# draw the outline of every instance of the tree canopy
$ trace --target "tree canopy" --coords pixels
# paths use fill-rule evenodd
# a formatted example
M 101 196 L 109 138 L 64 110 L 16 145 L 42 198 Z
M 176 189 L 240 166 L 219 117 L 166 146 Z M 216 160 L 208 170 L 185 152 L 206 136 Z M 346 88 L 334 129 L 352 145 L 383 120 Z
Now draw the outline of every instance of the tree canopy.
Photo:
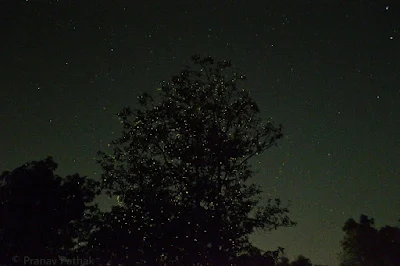
M 290 264 L 290 266 L 312 266 L 312 264 L 310 260 L 310 259 L 307 258 L 301 255 L 300 255 L 295 259 L 297 260 L 292 261 Z
M 400 227 L 385 226 L 378 230 L 374 225 L 374 219 L 365 215 L 361 215 L 358 223 L 352 219 L 347 220 L 343 228 L 345 235 L 341 243 L 342 251 L 339 255 L 341 263 L 340 266 L 356 266 L 360 265 L 367 266 L 373 266 L 377 265 L 384 266 L 391 266 L 400 265 Z
M 178 75 L 167 81 L 162 82 L 158 102 L 146 92 L 139 97 L 139 107 L 134 110 L 126 106 L 118 115 L 123 128 L 121 137 L 112 142 L 113 154 L 99 152 L 99 162 L 103 170 L 102 185 L 109 195 L 118 197 L 120 204 L 104 215 L 103 225 L 89 242 L 88 248 L 115 260 L 123 258 L 128 263 L 157 265 L 163 262 L 189 265 L 210 263 L 214 265 L 223 265 L 251 247 L 248 236 L 257 228 L 269 231 L 282 226 L 294 226 L 294 222 L 289 219 L 287 207 L 282 207 L 279 199 L 269 199 L 265 205 L 259 205 L 261 188 L 248 180 L 253 176 L 250 159 L 274 146 L 283 135 L 281 126 L 277 126 L 271 121 L 263 122 L 259 117 L 259 109 L 246 90 L 238 87 L 246 76 L 230 72 L 232 64 L 227 61 L 216 62 L 209 57 L 192 56 L 194 68 L 188 66 Z M 109 243 L 109 238 L 120 243 Z
M 89 233 L 88 228 L 92 226 L 90 221 L 97 213 L 97 205 L 91 203 L 100 192 L 98 182 L 75 174 L 63 178 L 54 174 L 57 164 L 49 157 L 44 160 L 27 163 L 11 171 L 4 171 L 0 177 L 0 256 L 3 263 L 10 263 L 13 256 L 27 256 L 33 258 L 50 258 L 70 254 L 77 243 L 77 239 Z

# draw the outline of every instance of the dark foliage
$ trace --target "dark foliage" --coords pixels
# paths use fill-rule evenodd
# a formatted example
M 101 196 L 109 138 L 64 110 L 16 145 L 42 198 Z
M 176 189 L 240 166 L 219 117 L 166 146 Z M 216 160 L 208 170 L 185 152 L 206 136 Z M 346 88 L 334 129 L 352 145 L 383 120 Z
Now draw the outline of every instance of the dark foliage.
M 292 261 L 290 264 L 290 266 L 312 266 L 312 264 L 310 260 L 310 259 L 307 258 L 301 255 L 300 255 L 295 259 L 297 260 Z
M 101 157 L 99 161 L 103 170 L 103 186 L 110 196 L 118 196 L 120 205 L 104 215 L 102 224 L 87 245 L 87 252 L 102 254 L 106 258 L 131 265 L 137 264 L 154 265 L 167 261 L 169 265 L 180 265 L 205 264 L 223 265 L 251 247 L 248 237 L 255 229 L 274 230 L 281 226 L 294 226 L 288 215 L 288 209 L 281 206 L 279 199 L 269 200 L 265 206 L 259 206 L 260 187 L 248 182 L 253 173 L 248 160 L 275 145 L 282 136 L 282 129 L 269 121 L 263 124 L 259 117 L 259 109 L 246 91 L 237 87 L 238 82 L 245 80 L 245 76 L 230 72 L 231 62 L 215 62 L 211 57 L 203 58 L 194 55 L 192 59 L 196 69 L 188 67 L 170 81 L 162 83 L 159 103 L 146 93 L 139 97 L 140 108 L 133 111 L 128 107 L 118 114 L 123 128 L 122 136 L 112 143 L 114 154 L 99 153 Z
M 280 247 L 277 250 L 265 252 L 264 254 L 257 248 L 251 247 L 248 252 L 239 256 L 231 261 L 231 266 L 312 266 L 311 260 L 301 255 L 298 256 L 295 260 L 291 262 L 287 257 L 283 256 L 284 248 Z
M 262 254 L 262 252 L 259 248 L 251 247 L 246 254 L 243 254 L 235 258 L 231 261 L 231 265 L 234 266 L 250 266 L 248 265 L 255 266 L 278 266 L 279 264 L 279 258 L 282 253 L 283 253 L 284 249 L 280 247 L 277 250 L 273 251 L 269 251 Z
M 340 255 L 341 266 L 376 266 L 396 266 L 400 265 L 400 228 L 396 227 L 386 226 L 378 230 L 374 226 L 374 220 L 365 215 L 361 215 L 359 223 L 350 218 L 346 223 L 343 228 L 345 235 L 344 239 L 341 244 L 342 246 L 342 251 Z
M 36 258 L 58 258 L 58 256 L 69 256 L 73 251 L 78 239 L 89 233 L 87 229 L 91 226 L 91 220 L 97 212 L 97 205 L 89 205 L 99 193 L 99 183 L 76 174 L 62 178 L 54 174 L 57 164 L 49 157 L 45 160 L 28 163 L 10 172 L 3 172 L 0 177 L 0 257 L 3 263 L 11 264 L 13 256 Z

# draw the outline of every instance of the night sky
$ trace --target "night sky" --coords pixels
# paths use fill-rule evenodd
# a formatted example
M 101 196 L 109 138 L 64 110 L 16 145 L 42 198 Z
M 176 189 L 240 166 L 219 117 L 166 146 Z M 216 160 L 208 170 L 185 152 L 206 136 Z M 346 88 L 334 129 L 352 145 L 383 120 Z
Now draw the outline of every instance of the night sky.
M 301 1 L 217 1 L 213 0 L 135 1 L 10 1 L 0 1 L 0 171 L 11 170 L 25 163 L 51 155 L 59 165 L 57 172 L 60 176 L 76 173 L 99 179 L 100 169 L 94 159 L 98 150 L 109 151 L 107 144 L 120 136 L 121 128 L 116 115 L 125 106 L 136 107 L 136 97 L 143 92 L 156 93 L 160 82 L 180 72 L 193 54 L 208 55 L 217 60 L 231 60 L 235 67 L 249 77 L 243 84 L 259 105 L 263 120 L 271 118 L 283 125 L 285 136 L 276 148 L 272 148 L 257 158 L 254 165 L 257 172 L 253 180 L 264 187 L 264 196 L 281 198 L 285 203 L 291 201 L 291 218 L 299 223 L 296 227 L 280 229 L 271 233 L 256 233 L 252 238 L 255 245 L 266 250 L 284 246 L 290 259 L 300 254 L 310 258 L 314 264 L 338 265 L 337 255 L 343 235 L 341 228 L 349 217 L 358 220 L 361 213 L 374 217 L 378 226 L 395 225 L 400 216 L 400 163 L 400 17 L 400 8 L 386 1 L 339 0 Z M 102 206 L 109 207 L 112 201 L 101 199 Z

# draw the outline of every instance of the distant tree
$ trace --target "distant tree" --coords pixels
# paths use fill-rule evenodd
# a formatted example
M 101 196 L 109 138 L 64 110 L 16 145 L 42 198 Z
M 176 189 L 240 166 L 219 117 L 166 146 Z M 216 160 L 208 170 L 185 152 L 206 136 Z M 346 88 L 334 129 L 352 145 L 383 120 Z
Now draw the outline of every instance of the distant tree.
M 272 265 L 276 265 L 280 262 L 281 262 L 282 255 L 284 254 L 284 248 L 280 247 L 278 247 L 277 250 L 272 251 L 268 251 L 263 254 L 263 257 L 267 258 Z
M 290 262 L 288 258 L 284 256 L 282 256 L 278 259 L 277 264 L 277 266 L 290 266 Z
M 377 265 L 379 262 L 379 255 L 376 253 L 379 247 L 377 231 L 374 227 L 374 220 L 369 218 L 365 215 L 361 215 L 359 225 L 355 220 L 351 219 L 347 220 L 342 230 L 344 231 L 346 235 L 341 243 L 342 249 L 340 256 L 341 262 L 341 266 L 354 265 L 354 266 L 361 265 Z
M 310 260 L 310 259 L 307 258 L 301 255 L 300 255 L 295 259 L 297 260 L 292 261 L 290 264 L 290 266 L 312 266 L 312 264 Z
M 259 206 L 260 187 L 248 182 L 253 173 L 249 164 L 253 157 L 276 145 L 276 141 L 282 137 L 282 129 L 269 121 L 264 124 L 260 121 L 258 107 L 245 90 L 237 88 L 238 82 L 244 80 L 244 76 L 229 72 L 230 62 L 215 62 L 211 57 L 203 58 L 193 55 L 192 60 L 197 70 L 188 67 L 170 81 L 161 83 L 160 100 L 157 104 L 150 94 L 144 93 L 139 99 L 140 108 L 133 111 L 128 107 L 118 114 L 123 126 L 122 137 L 112 142 L 113 154 L 99 153 L 101 157 L 99 161 L 103 169 L 103 186 L 111 196 L 117 196 L 121 204 L 120 208 L 115 208 L 105 220 L 116 217 L 117 222 L 100 229 L 118 235 L 120 230 L 128 232 L 123 239 L 114 236 L 114 241 L 124 243 L 122 248 L 116 244 L 112 249 L 104 248 L 107 244 L 94 240 L 89 243 L 92 249 L 104 254 L 127 254 L 132 251 L 140 253 L 128 263 L 160 264 L 162 256 L 170 264 L 191 265 L 195 263 L 223 265 L 251 246 L 248 237 L 255 228 L 274 230 L 281 226 L 293 226 L 294 222 L 289 219 L 287 208 L 281 207 L 280 199 L 268 200 L 266 205 Z
M 97 205 L 91 203 L 100 192 L 99 183 L 76 174 L 62 178 L 54 174 L 57 164 L 49 157 L 44 160 L 28 163 L 10 172 L 6 171 L 0 175 L 0 257 L 3 263 L 11 264 L 13 256 L 37 258 L 46 258 L 62 256 L 66 256 L 72 253 L 82 235 L 88 235 L 89 222 L 97 213 Z
M 282 247 L 278 247 L 278 249 L 274 251 L 269 251 L 263 253 L 263 255 L 261 250 L 255 247 L 250 247 L 246 253 L 241 255 L 237 257 L 232 260 L 230 265 L 237 266 L 274 266 L 278 265 L 279 258 L 281 254 L 282 254 L 284 250 Z
M 342 251 L 339 255 L 341 263 L 340 266 L 373 266 L 377 265 L 384 266 L 391 266 L 400 265 L 400 229 L 396 227 L 385 226 L 378 231 L 374 226 L 374 219 L 365 215 L 361 215 L 359 224 L 352 219 L 348 220 L 343 228 L 345 235 L 344 239 L 341 243 Z

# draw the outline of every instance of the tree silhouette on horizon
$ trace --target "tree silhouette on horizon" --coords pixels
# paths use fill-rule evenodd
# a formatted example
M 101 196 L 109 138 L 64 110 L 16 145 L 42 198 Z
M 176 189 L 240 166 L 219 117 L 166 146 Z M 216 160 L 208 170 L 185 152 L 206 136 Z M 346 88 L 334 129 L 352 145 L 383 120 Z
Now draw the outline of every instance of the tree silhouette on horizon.
M 382 266 L 395 266 L 400 265 L 400 227 L 385 226 L 378 230 L 374 227 L 375 222 L 374 219 L 365 215 L 361 215 L 358 223 L 353 219 L 348 219 L 342 229 L 345 233 L 344 239 L 341 242 L 342 250 L 339 256 L 341 266 L 373 266 L 377 265 Z
M 0 258 L 2 263 L 17 265 L 16 261 L 12 261 L 13 256 L 36 258 L 55 258 L 71 254 L 77 244 L 77 239 L 89 233 L 92 226 L 91 220 L 96 215 L 98 210 L 97 205 L 92 203 L 94 199 L 100 192 L 99 182 L 74 174 L 63 178 L 54 174 L 57 165 L 50 156 L 43 160 L 27 163 L 11 171 L 4 171 L 0 177 Z M 19 263 L 23 264 L 22 258 Z
M 310 259 L 307 258 L 302 255 L 299 255 L 295 260 L 290 263 L 290 266 L 312 266 L 312 264 L 310 260 Z
M 265 205 L 259 205 L 261 188 L 249 181 L 253 174 L 249 161 L 255 156 L 274 146 L 283 135 L 281 126 L 275 126 L 272 121 L 262 122 L 259 116 L 259 109 L 246 90 L 237 87 L 246 78 L 242 75 L 230 71 L 231 63 L 227 61 L 216 62 L 210 57 L 202 58 L 196 55 L 191 58 L 196 70 L 189 65 L 178 75 L 167 81 L 162 82 L 158 102 L 150 95 L 145 93 L 139 97 L 140 108 L 133 110 L 127 106 L 118 115 L 123 127 L 122 136 L 112 142 L 113 154 L 99 153 L 99 162 L 103 170 L 102 184 L 109 196 L 117 196 L 121 205 L 104 214 L 102 224 L 89 240 L 86 250 L 115 262 L 140 265 L 161 265 L 166 262 L 170 265 L 227 265 L 230 260 L 252 248 L 248 236 L 257 228 L 269 231 L 279 227 L 296 225 L 288 216 L 288 208 L 282 207 L 279 199 L 268 199 Z

